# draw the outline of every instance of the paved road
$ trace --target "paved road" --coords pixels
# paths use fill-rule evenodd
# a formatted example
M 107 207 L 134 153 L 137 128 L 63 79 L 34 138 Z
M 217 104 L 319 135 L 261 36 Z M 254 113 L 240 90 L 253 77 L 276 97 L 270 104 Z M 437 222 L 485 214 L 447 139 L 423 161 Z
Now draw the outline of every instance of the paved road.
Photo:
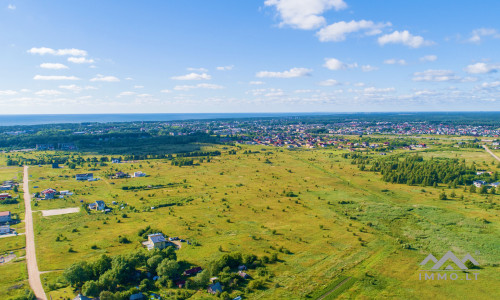
M 24 197 L 25 204 L 26 246 L 26 256 L 29 279 L 29 283 L 31 288 L 35 294 L 36 298 L 42 300 L 47 300 L 40 278 L 40 273 L 38 267 L 36 258 L 35 243 L 33 222 L 31 204 L 31 197 L 29 191 L 29 185 L 28 166 L 24 166 L 24 177 L 23 181 Z
M 485 145 L 483 145 L 483 148 L 493 157 L 497 160 L 500 161 L 500 158 L 496 155 Z

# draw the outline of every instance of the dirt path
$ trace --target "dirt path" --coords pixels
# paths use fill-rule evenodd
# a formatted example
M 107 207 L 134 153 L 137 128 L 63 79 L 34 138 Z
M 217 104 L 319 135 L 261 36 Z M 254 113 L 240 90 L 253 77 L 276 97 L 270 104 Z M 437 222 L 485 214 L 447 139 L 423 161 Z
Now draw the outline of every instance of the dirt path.
M 348 281 L 352 277 L 348 277 L 345 279 L 337 285 L 332 289 L 318 298 L 318 300 L 322 300 L 335 291 Z
M 483 145 L 483 148 L 494 158 L 499 161 L 500 161 L 500 158 L 496 155 L 485 145 Z
M 80 211 L 80 207 L 75 207 L 71 208 L 56 209 L 50 210 L 42 210 L 42 216 L 46 217 L 49 216 L 59 215 L 66 214 L 77 213 Z
M 40 277 L 40 273 L 37 265 L 34 232 L 32 213 L 31 204 L 31 197 L 29 191 L 29 185 L 28 166 L 24 166 L 24 174 L 23 185 L 25 206 L 26 244 L 26 256 L 29 280 L 29 283 L 31 288 L 35 294 L 36 298 L 42 300 L 47 300 L 41 281 Z

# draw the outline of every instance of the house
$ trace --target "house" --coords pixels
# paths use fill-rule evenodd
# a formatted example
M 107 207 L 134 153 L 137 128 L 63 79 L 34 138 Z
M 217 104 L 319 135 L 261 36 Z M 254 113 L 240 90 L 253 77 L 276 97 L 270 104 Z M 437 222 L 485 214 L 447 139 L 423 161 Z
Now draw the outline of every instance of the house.
M 76 174 L 75 178 L 77 179 L 75 180 L 82 181 L 88 181 L 93 180 L 93 173 L 85 173 L 83 174 Z
M 195 275 L 201 272 L 202 270 L 202 268 L 200 267 L 197 267 L 184 271 L 183 275 L 186 276 L 190 276 Z
M 160 295 L 155 293 L 151 293 L 150 296 L 150 300 L 160 300 L 162 299 Z
M 146 246 L 148 250 L 157 249 L 163 249 L 170 245 L 165 238 L 162 233 L 156 233 L 152 234 L 148 234 L 148 241 L 142 244 L 146 245 Z
M 82 295 L 83 294 L 79 294 L 74 298 L 72 299 L 75 300 L 94 300 L 94 298 L 90 298 Z
M 111 158 L 111 162 L 114 163 L 121 163 L 121 158 Z
M 248 268 L 244 265 L 240 265 L 239 267 L 238 265 L 238 270 L 241 271 L 245 270 Z
M 116 173 L 115 176 L 117 178 L 124 178 L 129 177 L 129 175 L 121 171 L 120 171 Z
M 57 192 L 55 189 L 54 189 L 48 188 L 50 189 L 43 190 L 41 193 L 41 194 L 44 198 L 45 199 L 54 199 Z
M 175 284 L 178 288 L 182 288 L 184 287 L 186 282 L 184 281 L 186 280 L 178 280 L 180 281 L 176 281 Z
M 144 177 L 147 175 L 141 171 L 136 171 L 138 172 L 134 172 L 133 177 Z
M 94 210 L 101 211 L 105 210 L 106 206 L 103 200 L 98 200 L 94 203 L 90 203 L 89 205 L 89 209 Z
M 223 288 L 223 286 L 219 283 L 221 282 L 216 282 L 215 284 L 209 285 L 208 290 L 209 293 L 214 294 L 222 292 Z
M 0 193 L 0 200 L 3 200 L 12 198 L 10 194 L 8 193 Z
M 135 293 L 137 294 L 132 294 L 129 298 L 129 300 L 140 300 L 144 299 L 144 297 L 142 293 Z
M 0 223 L 6 222 L 10 222 L 11 220 L 11 215 L 10 211 L 1 211 L 0 214 Z
M 473 181 L 473 183 L 477 188 L 481 188 L 482 186 L 486 184 L 486 182 L 481 180 L 475 180 L 477 181 Z
M 5 234 L 9 234 L 10 232 L 10 226 L 8 225 L 2 225 L 4 226 L 0 226 L 0 235 Z
M 74 194 L 68 190 L 63 190 L 65 191 L 60 191 L 60 195 L 68 195 L 69 196 Z
M 11 190 L 13 187 L 13 185 L 9 184 L 5 184 L 0 186 L 0 190 Z
M 489 185 L 495 188 L 498 188 L 500 186 L 500 182 L 494 182 L 496 183 L 492 183 Z
M 249 275 L 247 273 L 240 271 L 239 270 L 238 275 L 244 279 L 248 279 L 249 277 Z

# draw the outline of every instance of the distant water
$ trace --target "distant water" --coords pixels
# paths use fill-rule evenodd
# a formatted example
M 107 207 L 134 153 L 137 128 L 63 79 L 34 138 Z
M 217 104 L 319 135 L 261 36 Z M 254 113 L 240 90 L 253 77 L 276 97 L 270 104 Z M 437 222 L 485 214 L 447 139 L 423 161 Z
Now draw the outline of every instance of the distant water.
M 0 115 L 0 126 L 27 125 L 52 124 L 73 123 L 91 123 L 96 122 L 100 123 L 115 122 L 153 121 L 172 121 L 181 120 L 212 119 L 254 118 L 265 117 L 280 117 L 293 116 L 316 115 L 322 113 L 233 113 L 188 113 L 186 114 L 64 114 L 42 115 Z

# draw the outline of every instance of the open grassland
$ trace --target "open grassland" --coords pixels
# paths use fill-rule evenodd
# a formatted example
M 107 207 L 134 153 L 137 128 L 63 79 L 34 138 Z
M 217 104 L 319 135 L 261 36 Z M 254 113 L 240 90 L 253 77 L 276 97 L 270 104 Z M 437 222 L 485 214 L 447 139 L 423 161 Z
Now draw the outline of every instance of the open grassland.
M 34 214 L 37 254 L 40 271 L 60 270 L 77 261 L 91 260 L 100 253 L 119 254 L 141 247 L 137 231 L 149 225 L 170 235 L 196 241 L 197 246 L 184 243 L 177 253 L 179 258 L 201 266 L 225 253 L 236 251 L 262 256 L 278 252 L 281 262 L 268 265 L 273 276 L 264 289 L 251 295 L 258 299 L 289 299 L 316 298 L 334 288 L 339 278 L 352 277 L 345 286 L 326 297 L 371 299 L 393 297 L 402 299 L 453 298 L 485 299 L 500 292 L 498 258 L 500 254 L 500 234 L 498 210 L 499 195 L 480 195 L 462 191 L 463 186 L 453 190 L 458 195 L 447 201 L 437 200 L 442 190 L 450 194 L 452 189 L 442 185 L 436 188 L 391 184 L 382 181 L 380 174 L 361 171 L 340 155 L 347 151 L 330 149 L 296 150 L 244 146 L 239 147 L 218 148 L 223 154 L 193 166 L 173 167 L 168 160 L 154 160 L 98 166 L 98 170 L 90 170 L 93 166 L 71 170 L 67 167 L 53 169 L 48 165 L 30 167 L 32 193 L 48 188 L 73 191 L 74 195 L 60 199 L 35 201 L 34 211 L 73 207 L 103 199 L 112 210 L 109 214 L 93 211 L 88 213 L 83 209 L 78 213 L 45 217 L 39 212 Z M 431 252 L 438 258 L 451 249 L 460 258 L 470 252 L 482 267 L 478 281 L 422 281 L 418 279 L 419 263 Z M 492 171 L 498 171 L 498 167 L 484 150 L 461 149 L 451 152 L 446 145 L 445 150 L 419 151 L 425 158 L 438 157 L 460 158 Z M 120 179 L 110 179 L 108 175 L 119 170 L 128 173 L 143 171 L 148 177 Z M 91 172 L 101 180 L 93 182 L 76 182 L 74 174 Z M 46 287 L 56 276 L 57 272 L 44 275 Z M 201 290 L 191 299 L 202 299 L 208 295 Z M 55 290 L 51 295 L 60 297 L 68 290 Z M 119 243 L 119 236 L 126 236 L 132 243 Z M 390 155 L 405 152 L 399 149 Z M 229 154 L 228 150 L 236 150 L 236 154 Z
M 22 259 L 17 261 L 13 261 L 3 265 L 0 265 L 0 299 L 9 299 L 14 298 L 18 296 L 24 295 L 25 289 L 29 289 L 29 284 L 27 280 L 27 270 L 25 260 Z M 0 241 L 1 244 L 4 241 Z

